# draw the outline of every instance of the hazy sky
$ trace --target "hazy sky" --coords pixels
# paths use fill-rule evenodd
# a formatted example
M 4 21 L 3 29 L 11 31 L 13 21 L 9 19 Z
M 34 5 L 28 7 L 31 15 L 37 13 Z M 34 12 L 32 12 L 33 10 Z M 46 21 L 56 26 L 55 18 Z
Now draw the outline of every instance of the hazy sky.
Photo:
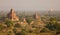
M 30 11 L 41 10 L 48 10 L 52 8 L 55 10 L 60 10 L 60 0 L 0 0 L 0 10 L 10 10 L 12 8 L 16 10 L 24 10 L 29 11 L 32 10 Z

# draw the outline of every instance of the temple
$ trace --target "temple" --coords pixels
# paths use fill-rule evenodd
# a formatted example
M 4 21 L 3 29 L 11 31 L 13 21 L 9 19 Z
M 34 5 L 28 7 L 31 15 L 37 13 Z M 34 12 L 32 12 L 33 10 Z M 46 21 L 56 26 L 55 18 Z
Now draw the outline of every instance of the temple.
M 13 21 L 19 21 L 19 19 L 15 13 L 14 9 L 11 9 L 9 13 L 7 14 L 7 18 Z

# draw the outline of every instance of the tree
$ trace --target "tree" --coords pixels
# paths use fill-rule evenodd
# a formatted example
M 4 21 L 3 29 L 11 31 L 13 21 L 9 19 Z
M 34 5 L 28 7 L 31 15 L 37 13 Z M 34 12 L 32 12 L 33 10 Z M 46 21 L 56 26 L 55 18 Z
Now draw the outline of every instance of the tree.
M 60 23 L 56 23 L 55 25 L 56 29 L 56 34 L 60 34 Z
M 34 20 L 33 18 L 29 17 L 26 18 L 26 19 L 29 24 L 30 24 L 30 22 Z
M 54 17 L 52 17 L 48 20 L 50 20 L 50 23 L 54 24 L 57 23 L 57 19 Z
M 15 24 L 15 26 L 13 27 L 20 28 L 21 27 L 20 24 Z
M 46 26 L 46 28 L 50 29 L 51 30 L 55 30 L 56 28 L 55 24 L 57 23 L 57 19 L 53 17 L 52 17 L 48 20 L 50 20 Z
M 46 25 L 46 29 L 47 28 L 53 31 L 54 30 L 56 29 L 55 25 L 51 23 L 49 23 Z
M 0 31 L 6 28 L 4 27 L 6 26 L 0 25 L 0 26 Z
M 8 26 L 6 27 L 10 27 L 13 26 L 13 22 L 10 20 L 8 20 L 4 23 Z
M 48 32 L 51 31 L 47 28 L 43 28 L 40 32 L 40 33 L 44 32 Z

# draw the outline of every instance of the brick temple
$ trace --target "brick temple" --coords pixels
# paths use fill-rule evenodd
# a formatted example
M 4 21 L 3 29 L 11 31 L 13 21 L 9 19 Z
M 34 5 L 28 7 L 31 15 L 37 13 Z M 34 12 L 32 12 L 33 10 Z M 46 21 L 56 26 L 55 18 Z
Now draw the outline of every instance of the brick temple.
M 15 9 L 11 9 L 9 13 L 7 15 L 8 19 L 12 20 L 13 21 L 19 21 L 19 19 L 16 14 L 14 10 Z

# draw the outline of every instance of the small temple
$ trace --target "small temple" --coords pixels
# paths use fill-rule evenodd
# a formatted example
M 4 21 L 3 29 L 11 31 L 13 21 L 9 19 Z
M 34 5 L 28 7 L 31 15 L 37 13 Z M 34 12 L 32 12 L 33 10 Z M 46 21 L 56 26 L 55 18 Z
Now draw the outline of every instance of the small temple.
M 34 17 L 35 19 L 35 21 L 32 21 L 31 24 L 33 24 L 33 23 L 42 27 L 45 26 L 45 25 L 41 19 L 40 15 L 37 14 L 39 13 L 35 13 Z

